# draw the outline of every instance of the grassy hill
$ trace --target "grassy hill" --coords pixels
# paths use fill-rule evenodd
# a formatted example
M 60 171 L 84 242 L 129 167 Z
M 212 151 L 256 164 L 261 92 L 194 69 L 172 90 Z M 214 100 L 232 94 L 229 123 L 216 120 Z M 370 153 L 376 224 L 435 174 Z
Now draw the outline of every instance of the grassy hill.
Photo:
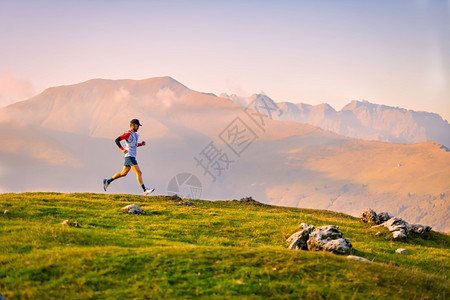
M 377 237 L 375 232 L 386 229 L 371 229 L 354 217 L 329 211 L 290 208 L 232 201 L 211 201 L 194 200 L 194 206 L 179 206 L 172 198 L 161 196 L 147 197 L 131 195 L 24 193 L 24 194 L 0 194 L 0 210 L 8 209 L 10 214 L 0 214 L 0 292 L 8 299 L 38 299 L 67 298 L 71 299 L 186 298 L 270 298 L 359 299 L 388 297 L 402 299 L 444 299 L 450 295 L 449 264 L 449 235 L 432 231 L 421 237 L 415 236 L 405 242 L 393 241 L 387 230 Z M 352 240 L 353 254 L 370 259 L 372 263 L 350 260 L 345 257 L 323 252 L 294 251 L 287 249 L 286 238 L 298 230 L 301 222 L 318 226 L 330 224 L 338 225 L 345 236 Z M 148 214 L 137 216 L 123 213 L 119 208 L 132 203 L 140 205 Z M 79 222 L 80 228 L 64 226 L 59 223 L 66 219 Z M 396 248 L 406 248 L 412 251 L 411 255 L 394 254 Z

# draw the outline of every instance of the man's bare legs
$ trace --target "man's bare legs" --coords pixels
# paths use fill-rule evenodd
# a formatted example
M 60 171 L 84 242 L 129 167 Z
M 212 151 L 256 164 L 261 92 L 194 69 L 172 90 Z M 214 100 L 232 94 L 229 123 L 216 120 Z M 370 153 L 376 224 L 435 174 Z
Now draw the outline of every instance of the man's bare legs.
M 112 178 L 114 180 L 119 178 L 124 177 L 127 175 L 131 168 L 130 166 L 124 166 L 121 172 L 119 172 L 113 175 Z
M 134 165 L 131 167 L 136 174 L 137 180 L 139 184 L 140 185 L 142 186 L 143 185 L 142 172 L 140 169 L 139 165 Z
M 133 170 L 136 174 L 137 181 L 143 190 L 144 191 L 144 195 L 148 195 L 154 191 L 154 187 L 153 189 L 147 189 L 143 183 L 142 175 L 142 171 L 141 171 L 139 166 L 138 165 L 135 165 L 131 166 L 124 166 L 121 172 L 119 172 L 115 174 L 109 179 L 108 180 L 104 179 L 104 189 L 106 192 L 106 189 L 112 181 L 122 177 L 126 177 L 130 170 L 130 169 L 134 169 Z

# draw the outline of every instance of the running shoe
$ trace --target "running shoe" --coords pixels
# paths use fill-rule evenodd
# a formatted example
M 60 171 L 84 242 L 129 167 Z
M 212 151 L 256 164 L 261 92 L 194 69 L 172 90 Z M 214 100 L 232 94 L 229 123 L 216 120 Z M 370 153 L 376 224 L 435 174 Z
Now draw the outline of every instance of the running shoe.
M 150 189 L 146 189 L 143 193 L 145 196 L 149 195 L 156 189 L 154 188 Z

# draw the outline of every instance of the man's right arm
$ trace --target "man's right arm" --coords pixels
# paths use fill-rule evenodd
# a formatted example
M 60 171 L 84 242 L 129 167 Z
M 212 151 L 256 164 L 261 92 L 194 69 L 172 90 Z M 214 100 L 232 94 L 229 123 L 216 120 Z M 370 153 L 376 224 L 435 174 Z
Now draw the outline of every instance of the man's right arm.
M 122 152 L 125 150 L 121 144 L 120 141 L 124 139 L 127 139 L 130 135 L 130 133 L 125 133 L 123 134 L 117 138 L 115 140 L 116 145 L 119 147 Z

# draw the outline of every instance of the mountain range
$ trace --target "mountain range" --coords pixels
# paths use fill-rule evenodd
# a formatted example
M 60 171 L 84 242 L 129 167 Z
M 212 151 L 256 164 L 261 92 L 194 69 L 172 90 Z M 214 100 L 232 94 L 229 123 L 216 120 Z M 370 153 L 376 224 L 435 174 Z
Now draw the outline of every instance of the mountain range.
M 450 153 L 443 143 L 429 140 L 412 144 L 362 140 L 360 136 L 356 139 L 289 118 L 289 111 L 294 111 L 289 103 L 273 103 L 258 94 L 242 103 L 227 97 L 194 91 L 168 76 L 141 80 L 112 80 L 96 79 L 73 85 L 50 88 L 32 98 L 0 109 L 0 128 L 5 146 L 0 148 L 0 192 L 47 191 L 70 192 L 102 192 L 102 178 L 108 178 L 123 167 L 123 155 L 114 143 L 114 139 L 127 130 L 131 119 L 138 118 L 143 125 L 138 132 L 147 145 L 139 149 L 137 159 L 142 170 L 145 185 L 156 188 L 156 194 L 168 194 L 176 192 L 182 196 L 214 200 L 240 198 L 248 195 L 261 202 L 284 206 L 325 209 L 357 215 L 368 206 L 377 211 L 387 211 L 412 223 L 431 225 L 437 230 L 449 232 Z M 379 108 L 375 105 L 363 102 L 353 102 L 339 113 L 324 104 L 322 111 L 340 116 L 351 114 L 369 129 L 372 124 L 380 124 L 381 115 L 370 115 L 371 121 L 367 123 L 359 112 L 369 107 L 387 114 L 393 108 Z M 113 182 L 107 193 L 140 193 L 140 188 L 131 172 L 127 177 Z M 352 132 L 342 119 L 336 118 L 336 124 Z M 320 120 L 310 112 L 321 110 L 310 105 L 309 118 Z M 405 138 L 409 135 L 401 133 L 398 137 Z M 392 123 L 392 128 L 402 127 Z M 322 117 L 324 124 L 328 118 Z M 434 120 L 440 119 L 432 114 Z
M 369 140 L 373 140 L 398 143 L 416 143 L 434 140 L 450 148 L 450 124 L 439 115 L 435 113 L 425 112 L 419 112 L 402 108 L 375 104 L 365 101 L 354 100 L 338 111 L 328 104 L 324 103 L 317 105 L 313 105 L 301 103 L 297 104 L 288 102 L 276 102 L 264 94 L 255 94 L 249 97 L 242 97 L 234 94 L 230 96 L 224 93 L 220 95 L 246 107 L 257 99 L 261 103 L 267 103 L 278 108 L 280 113 L 272 116 L 276 119 L 310 124 L 348 137 Z

